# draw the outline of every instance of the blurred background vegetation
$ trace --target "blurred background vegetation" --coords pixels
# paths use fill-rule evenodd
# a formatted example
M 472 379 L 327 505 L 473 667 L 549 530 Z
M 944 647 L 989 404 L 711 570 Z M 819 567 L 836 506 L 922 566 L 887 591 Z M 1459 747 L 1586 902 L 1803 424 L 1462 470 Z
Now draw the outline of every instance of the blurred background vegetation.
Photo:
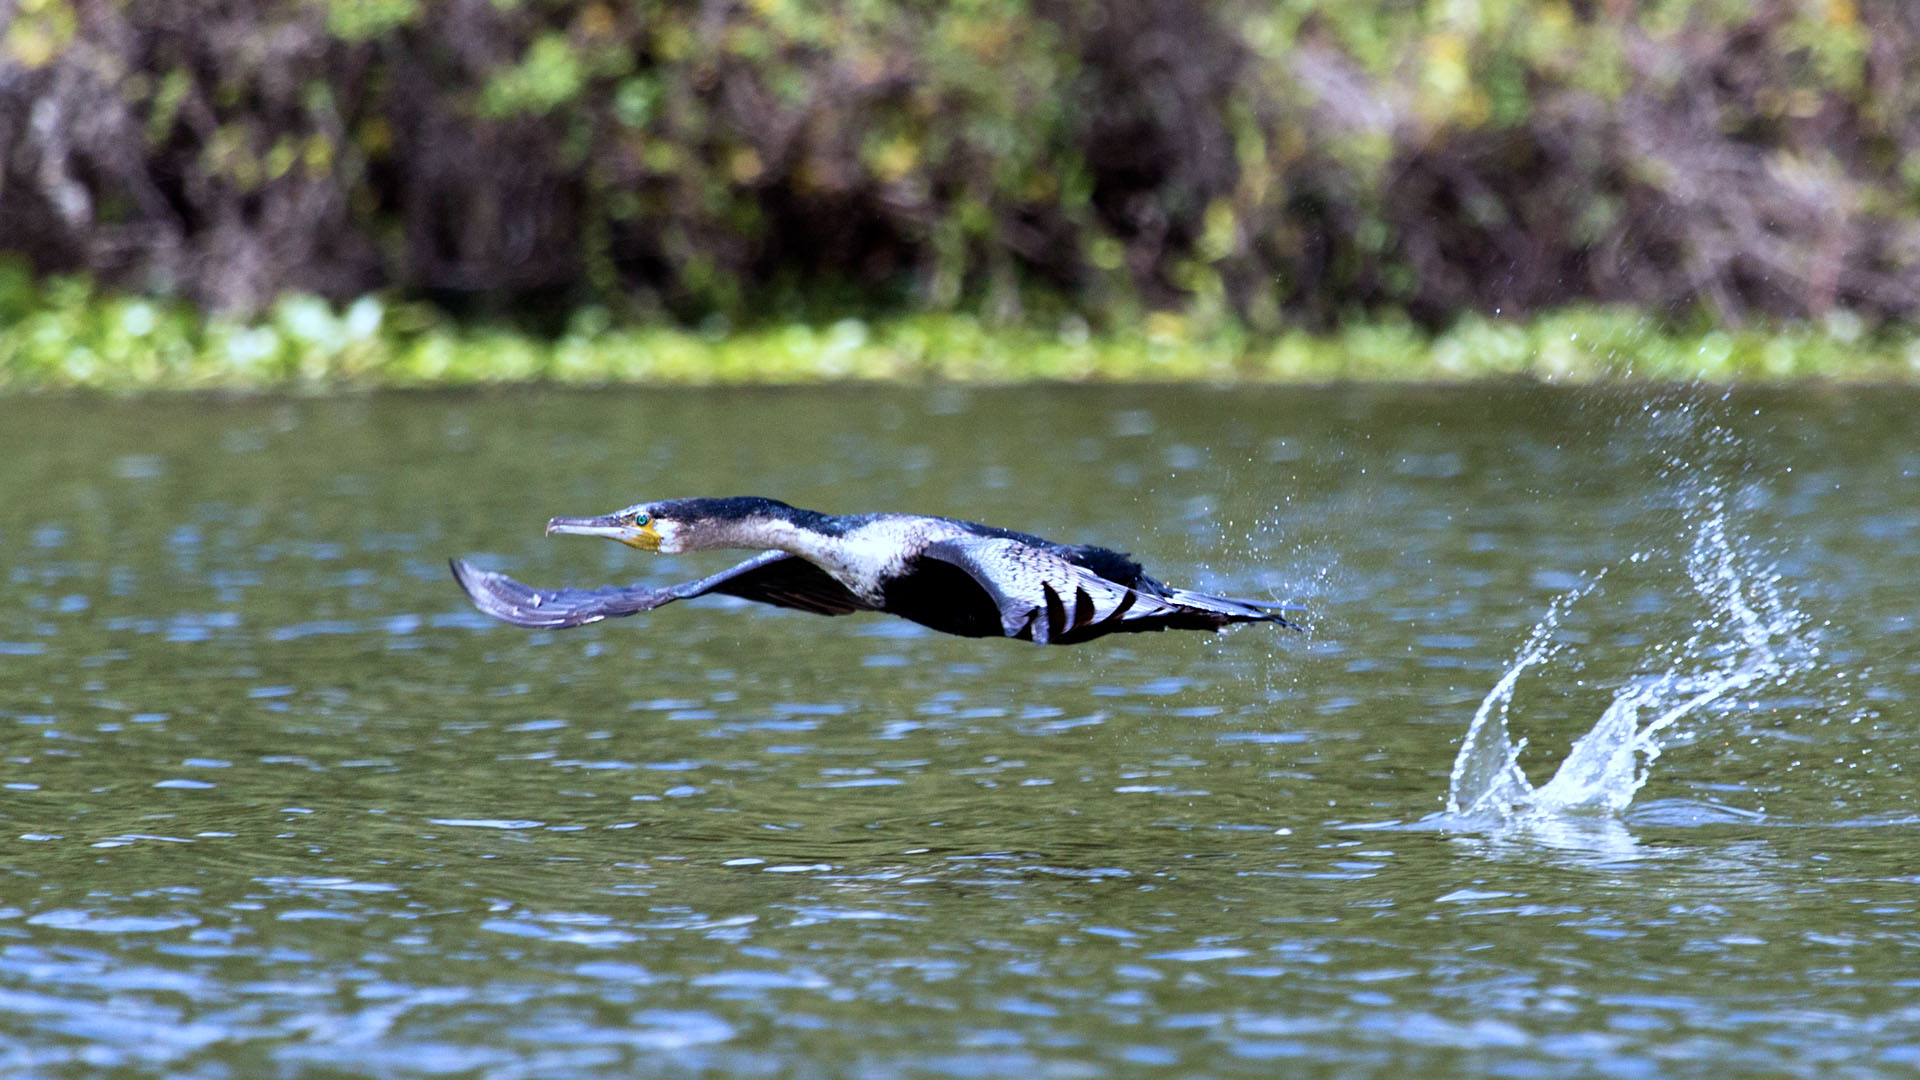
M 321 349 L 332 368 L 396 366 L 427 380 L 500 326 L 541 337 L 636 346 L 636 327 L 682 327 L 701 340 L 803 327 L 809 356 L 851 333 L 907 371 L 946 362 L 901 356 L 979 327 L 1016 328 L 1064 356 L 1085 339 L 1120 342 L 1143 358 L 1168 342 L 1212 342 L 1194 370 L 1283 369 L 1272 357 L 1305 333 L 1422 343 L 1555 311 L 1604 337 L 1644 323 L 1686 342 L 1796 323 L 1788 338 L 1892 348 L 1920 311 L 1920 23 L 1912 0 L 1111 0 L 0 0 L 0 362 L 20 372 L 73 364 L 73 339 L 106 365 L 123 353 L 170 370 L 261 354 L 276 373 Z M 570 369 L 545 354 L 522 363 L 546 378 Z M 611 357 L 578 368 L 620 376 Z

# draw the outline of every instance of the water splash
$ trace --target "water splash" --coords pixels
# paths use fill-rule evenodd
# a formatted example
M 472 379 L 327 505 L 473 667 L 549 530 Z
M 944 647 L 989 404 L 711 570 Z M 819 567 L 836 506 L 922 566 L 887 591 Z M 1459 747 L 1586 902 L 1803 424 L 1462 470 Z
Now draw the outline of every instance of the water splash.
M 1684 567 L 1692 590 L 1708 612 L 1692 624 L 1692 635 L 1674 645 L 1653 649 L 1640 672 L 1619 689 L 1591 730 L 1576 742 L 1551 779 L 1536 788 L 1518 764 L 1527 741 L 1511 739 L 1508 722 L 1514 691 L 1524 673 L 1567 649 L 1555 636 L 1565 612 L 1595 589 L 1605 571 L 1556 599 L 1476 712 L 1451 773 L 1446 817 L 1524 824 L 1567 814 L 1618 814 L 1630 805 L 1679 721 L 1725 698 L 1787 678 L 1811 666 L 1818 649 L 1804 637 L 1807 620 L 1783 596 L 1778 572 L 1758 564 L 1728 537 L 1728 514 L 1723 500 L 1713 499 L 1695 533 Z
M 1533 667 L 1558 655 L 1567 647 L 1554 639 L 1564 613 L 1595 588 L 1604 571 L 1554 600 L 1545 616 L 1536 624 L 1512 664 L 1479 705 L 1451 771 L 1446 813 L 1450 817 L 1474 817 L 1529 803 L 1537 793 L 1518 764 L 1528 740 L 1511 740 L 1508 723 L 1513 695 L 1522 675 Z

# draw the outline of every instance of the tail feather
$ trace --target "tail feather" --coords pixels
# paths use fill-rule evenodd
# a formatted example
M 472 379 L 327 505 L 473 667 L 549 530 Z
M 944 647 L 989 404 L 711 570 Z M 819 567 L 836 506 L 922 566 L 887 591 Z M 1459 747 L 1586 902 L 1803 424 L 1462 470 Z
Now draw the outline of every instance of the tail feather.
M 1301 605 L 1271 601 L 1262 601 L 1218 596 L 1177 588 L 1168 589 L 1166 599 L 1189 611 L 1222 616 L 1222 624 L 1260 621 L 1271 622 L 1290 629 L 1301 630 L 1301 626 L 1285 617 L 1279 612 L 1305 610 Z

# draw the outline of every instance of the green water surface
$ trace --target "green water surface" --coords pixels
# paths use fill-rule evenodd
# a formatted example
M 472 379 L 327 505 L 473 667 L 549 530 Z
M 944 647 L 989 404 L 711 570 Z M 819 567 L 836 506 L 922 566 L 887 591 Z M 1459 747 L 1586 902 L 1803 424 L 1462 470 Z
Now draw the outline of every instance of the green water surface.
M 1914 793 L 1920 561 L 1920 394 L 1910 390 L 1646 392 L 1518 386 L 1435 389 L 928 388 L 402 395 L 310 400 L 0 400 L 0 740 L 0 1074 L 26 1076 L 866 1077 L 1911 1075 L 1920 1065 L 1920 849 Z M 1141 634 L 1066 649 L 944 637 L 880 616 L 825 619 L 711 598 L 577 631 L 529 632 L 489 622 L 466 605 L 445 570 L 457 554 L 542 585 L 683 581 L 728 564 L 726 554 L 652 558 L 605 542 L 540 536 L 545 518 L 691 494 L 765 494 L 822 510 L 934 512 L 1129 550 L 1168 583 L 1306 603 L 1312 633 Z M 1718 512 L 1750 573 L 1771 574 L 1805 619 L 1806 671 L 1714 704 L 1676 731 L 1631 810 L 1516 830 L 1435 825 L 1465 725 L 1552 599 L 1607 571 L 1562 623 L 1568 652 L 1520 685 L 1511 721 L 1541 777 L 1633 675 L 1726 648 L 1724 618 L 1678 567 L 1700 520 Z

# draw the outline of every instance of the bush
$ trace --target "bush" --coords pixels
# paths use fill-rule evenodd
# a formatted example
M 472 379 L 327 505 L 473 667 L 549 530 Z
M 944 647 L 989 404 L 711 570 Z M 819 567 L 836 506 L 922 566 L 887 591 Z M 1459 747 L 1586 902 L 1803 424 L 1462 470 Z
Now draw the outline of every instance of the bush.
M 285 0 L 270 4 L 208 4 L 201 0 L 21 0 L 0 42 L 0 243 L 44 273 L 81 271 L 117 287 L 256 316 L 290 292 L 341 302 L 379 290 L 558 333 L 573 309 L 596 304 L 622 318 L 668 313 L 690 324 L 917 310 L 1125 326 L 1151 310 L 1266 333 L 1394 310 L 1439 327 L 1463 309 L 1510 315 L 1578 302 L 1630 303 L 1682 317 L 1699 306 L 1728 323 L 1763 315 L 1912 319 L 1920 299 L 1920 83 L 1920 10 L 1902 0 L 1645 0 L 1402 0 L 1370 3 L 1000 0 L 892 4 L 863 0 Z

